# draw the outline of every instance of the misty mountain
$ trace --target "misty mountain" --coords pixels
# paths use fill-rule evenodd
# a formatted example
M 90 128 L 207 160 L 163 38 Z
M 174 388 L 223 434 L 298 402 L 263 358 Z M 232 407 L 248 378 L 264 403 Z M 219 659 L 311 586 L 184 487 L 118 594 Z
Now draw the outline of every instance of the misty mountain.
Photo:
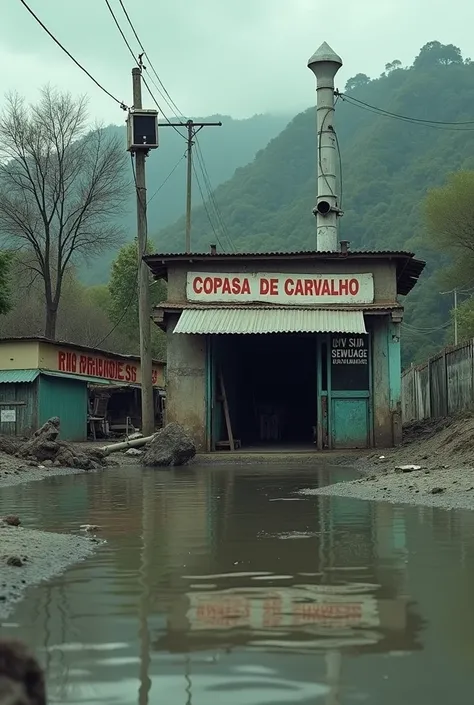
M 255 156 L 275 135 L 279 134 L 289 121 L 290 116 L 265 114 L 239 120 L 223 115 L 216 115 L 194 119 L 198 121 L 222 122 L 222 127 L 205 127 L 198 133 L 198 152 L 195 157 L 195 168 L 204 194 L 206 192 L 200 163 L 203 157 L 207 177 L 214 188 L 231 177 L 237 168 L 253 160 Z M 185 209 L 186 161 L 183 157 L 186 148 L 185 129 L 180 130 L 182 135 L 169 126 L 161 126 L 159 132 L 160 147 L 149 154 L 146 165 L 149 234 L 156 235 L 160 229 L 172 223 L 182 215 Z M 107 282 L 111 262 L 116 253 L 110 252 L 91 262 L 90 266 L 81 268 L 81 278 L 87 283 Z M 124 208 L 121 224 L 125 231 L 127 241 L 131 241 L 136 235 L 136 204 L 130 165 L 130 196 Z M 126 148 L 126 127 L 109 126 L 106 130 L 111 134 L 117 134 Z M 202 203 L 199 187 L 193 176 L 193 204 Z M 155 236 L 154 244 L 161 249 L 162 245 Z

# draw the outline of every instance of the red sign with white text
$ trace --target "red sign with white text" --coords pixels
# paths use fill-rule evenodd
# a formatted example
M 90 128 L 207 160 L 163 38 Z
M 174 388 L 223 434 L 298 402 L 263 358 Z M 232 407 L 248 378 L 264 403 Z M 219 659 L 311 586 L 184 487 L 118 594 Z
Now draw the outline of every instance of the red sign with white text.
M 256 302 L 289 305 L 315 305 L 341 303 L 357 304 L 372 303 L 374 299 L 374 286 L 372 273 L 346 274 L 294 274 L 272 273 L 204 273 L 190 272 L 187 276 L 187 300 L 198 302 L 233 302 L 237 303 Z

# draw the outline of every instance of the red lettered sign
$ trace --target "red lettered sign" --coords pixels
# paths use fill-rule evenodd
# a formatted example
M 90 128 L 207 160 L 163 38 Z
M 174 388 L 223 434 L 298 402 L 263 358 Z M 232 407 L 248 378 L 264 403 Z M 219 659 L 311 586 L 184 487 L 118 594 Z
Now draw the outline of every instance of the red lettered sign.
M 189 272 L 187 276 L 187 300 L 199 302 L 260 302 L 289 305 L 315 305 L 339 303 L 350 303 L 355 304 L 372 303 L 374 299 L 373 273 L 353 274 L 294 274 L 272 273 L 215 273 Z

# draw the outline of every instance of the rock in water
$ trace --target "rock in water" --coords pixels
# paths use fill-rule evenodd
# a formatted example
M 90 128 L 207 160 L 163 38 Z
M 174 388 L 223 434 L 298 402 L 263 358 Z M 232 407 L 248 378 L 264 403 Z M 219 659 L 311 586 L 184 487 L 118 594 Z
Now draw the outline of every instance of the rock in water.
M 174 423 L 170 423 L 165 428 L 158 431 L 146 449 L 141 461 L 144 466 L 178 466 L 183 465 L 190 461 L 196 454 L 196 448 L 193 439 L 189 436 L 184 428 L 178 424 Z

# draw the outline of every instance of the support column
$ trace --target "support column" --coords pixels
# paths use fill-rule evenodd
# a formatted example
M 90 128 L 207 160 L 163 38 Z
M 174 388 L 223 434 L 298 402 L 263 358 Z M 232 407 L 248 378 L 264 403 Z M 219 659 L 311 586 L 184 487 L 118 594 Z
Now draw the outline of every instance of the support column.
M 388 349 L 389 371 L 390 401 L 390 409 L 392 417 L 392 421 L 393 445 L 399 445 L 402 440 L 402 423 L 401 400 L 401 358 L 400 335 L 400 323 L 390 320 L 388 327 Z
M 174 320 L 169 320 L 167 324 L 167 423 L 175 422 L 185 427 L 193 438 L 199 451 L 206 449 L 206 337 L 201 335 L 177 334 L 173 332 L 178 320 L 177 315 Z
M 393 441 L 389 363 L 389 347 L 388 343 L 389 331 L 389 315 L 383 316 L 374 316 L 372 320 L 373 367 L 372 394 L 372 399 L 374 442 L 376 448 L 392 447 Z

